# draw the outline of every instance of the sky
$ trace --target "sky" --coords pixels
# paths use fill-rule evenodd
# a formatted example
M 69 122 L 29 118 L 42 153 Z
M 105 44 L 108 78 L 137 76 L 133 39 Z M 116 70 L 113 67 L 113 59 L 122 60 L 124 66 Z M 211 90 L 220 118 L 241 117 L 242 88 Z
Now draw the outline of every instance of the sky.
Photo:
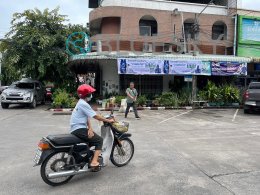
M 49 10 L 53 10 L 54 9 L 59 5 L 60 9 L 59 13 L 63 15 L 68 15 L 67 19 L 69 19 L 69 22 L 73 24 L 81 24 L 86 25 L 86 24 L 89 20 L 89 13 L 92 9 L 88 9 L 88 0 L 0 0 L 0 38 L 3 38 L 5 34 L 9 31 L 10 25 L 10 21 L 11 23 L 13 13 L 18 12 L 22 12 L 27 9 L 32 9 L 37 8 L 41 10 L 41 11 L 45 9 L 45 8 L 49 8 Z
M 32 9 L 37 8 L 41 10 L 48 8 L 51 10 L 59 6 L 60 8 L 60 14 L 64 15 L 68 15 L 69 22 L 73 24 L 81 24 L 85 25 L 89 20 L 89 15 L 90 9 L 88 9 L 88 0 L 1 0 L 0 3 L 0 38 L 3 38 L 5 34 L 9 31 L 11 21 L 13 13 L 18 12 L 22 12 L 27 9 Z M 243 0 L 242 5 L 243 8 L 260 10 L 260 3 L 256 0 Z

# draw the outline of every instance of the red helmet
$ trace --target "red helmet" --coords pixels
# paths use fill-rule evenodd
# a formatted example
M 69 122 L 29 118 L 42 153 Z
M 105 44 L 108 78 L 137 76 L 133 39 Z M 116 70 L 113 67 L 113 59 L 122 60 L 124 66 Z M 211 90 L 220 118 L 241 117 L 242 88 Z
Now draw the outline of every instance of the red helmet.
M 89 85 L 85 84 L 81 85 L 80 85 L 77 90 L 77 93 L 80 98 L 83 98 L 88 97 L 86 96 L 96 91 L 96 89 L 95 89 Z

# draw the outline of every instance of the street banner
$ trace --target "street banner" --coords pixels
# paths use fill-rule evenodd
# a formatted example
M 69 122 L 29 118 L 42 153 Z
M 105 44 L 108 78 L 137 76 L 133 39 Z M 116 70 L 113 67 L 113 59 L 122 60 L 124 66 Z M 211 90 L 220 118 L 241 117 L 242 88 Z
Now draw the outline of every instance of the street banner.
M 118 59 L 118 73 L 121 74 L 128 74 L 147 75 L 154 75 L 163 74 L 163 70 L 162 70 L 164 62 L 163 60 L 159 60 L 151 59 L 150 60 L 144 59 Z
M 169 61 L 170 66 L 170 70 L 169 73 L 175 75 L 211 75 L 211 71 L 210 62 L 197 61 L 193 60 L 191 61 Z
M 131 58 L 125 59 L 120 58 L 122 59 L 118 59 L 118 73 L 121 74 L 126 74 L 147 75 L 211 75 L 211 71 L 210 62 L 206 62 L 195 60 L 186 61 L 168 60 L 146 59 L 135 59 Z
M 211 62 L 212 71 L 212 75 L 221 76 L 225 76 L 242 75 L 247 75 L 247 63 L 233 62 Z

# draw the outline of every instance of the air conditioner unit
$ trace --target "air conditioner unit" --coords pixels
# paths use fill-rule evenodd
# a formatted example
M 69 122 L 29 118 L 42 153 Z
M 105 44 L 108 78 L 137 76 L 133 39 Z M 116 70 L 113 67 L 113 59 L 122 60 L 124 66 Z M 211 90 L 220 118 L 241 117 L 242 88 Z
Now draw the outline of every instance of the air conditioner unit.
M 200 54 L 199 51 L 191 50 L 187 53 L 187 54 L 195 56 L 198 56 Z
M 168 53 L 172 53 L 172 45 L 170 44 L 164 44 L 163 51 L 163 52 Z
M 153 45 L 150 43 L 144 43 L 143 46 L 143 52 L 150 53 L 154 52 L 153 51 Z

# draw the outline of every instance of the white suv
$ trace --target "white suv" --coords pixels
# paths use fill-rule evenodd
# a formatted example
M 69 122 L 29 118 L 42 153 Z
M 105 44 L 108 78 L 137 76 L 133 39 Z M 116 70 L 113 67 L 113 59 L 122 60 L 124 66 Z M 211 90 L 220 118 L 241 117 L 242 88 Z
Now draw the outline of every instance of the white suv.
M 1 97 L 1 105 L 3 109 L 7 109 L 8 108 L 10 104 L 26 104 L 33 108 L 34 108 L 39 104 L 44 104 L 45 102 L 45 96 L 46 94 L 45 89 L 42 84 L 38 81 L 26 78 L 14 83 L 2 92 Z

